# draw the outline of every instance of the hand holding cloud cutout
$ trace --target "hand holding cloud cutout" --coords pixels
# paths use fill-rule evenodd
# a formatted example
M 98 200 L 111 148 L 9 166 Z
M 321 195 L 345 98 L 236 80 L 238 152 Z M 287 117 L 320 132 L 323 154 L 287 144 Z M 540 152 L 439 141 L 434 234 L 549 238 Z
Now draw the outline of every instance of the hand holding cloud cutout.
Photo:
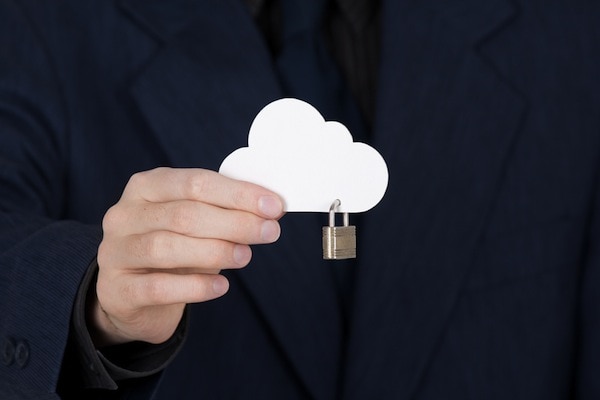
M 382 198 L 388 186 L 388 169 L 383 157 L 369 145 L 353 141 L 351 134 L 343 124 L 333 121 L 326 121 L 314 107 L 298 99 L 285 98 L 270 103 L 257 114 L 249 131 L 248 147 L 238 149 L 225 158 L 218 171 L 225 176 L 254 183 L 265 187 L 277 193 L 283 198 L 286 212 L 327 212 L 335 199 L 342 200 L 338 212 L 363 212 L 373 208 Z

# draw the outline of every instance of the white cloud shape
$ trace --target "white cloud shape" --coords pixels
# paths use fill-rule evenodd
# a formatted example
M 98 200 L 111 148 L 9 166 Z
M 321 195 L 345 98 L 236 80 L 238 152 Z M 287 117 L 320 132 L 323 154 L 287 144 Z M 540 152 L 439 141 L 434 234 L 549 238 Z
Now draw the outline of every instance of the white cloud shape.
M 333 200 L 338 199 L 342 202 L 338 211 L 354 213 L 366 211 L 372 208 L 382 199 L 388 185 L 388 169 L 383 157 L 369 145 L 353 141 L 351 134 L 343 124 L 333 121 L 326 121 L 314 107 L 298 99 L 286 98 L 271 102 L 256 115 L 249 132 L 248 147 L 238 149 L 225 158 L 218 171 L 225 176 L 258 184 L 278 193 L 284 199 L 286 212 L 328 212 Z

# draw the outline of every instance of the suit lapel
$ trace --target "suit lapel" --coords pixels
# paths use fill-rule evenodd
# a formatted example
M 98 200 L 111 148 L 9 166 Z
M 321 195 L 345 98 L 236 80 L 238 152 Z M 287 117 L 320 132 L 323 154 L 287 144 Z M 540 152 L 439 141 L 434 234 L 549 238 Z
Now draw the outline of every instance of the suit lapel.
M 236 148 L 247 145 L 247 133 L 253 118 L 262 106 L 281 96 L 280 88 L 271 71 L 270 55 L 241 1 L 229 0 L 209 0 L 201 1 L 183 0 L 165 1 L 124 0 L 122 6 L 129 15 L 155 37 L 160 46 L 157 53 L 132 84 L 131 92 L 149 126 L 165 150 L 173 166 L 203 167 L 217 170 L 224 157 Z
M 390 167 L 390 182 L 387 195 L 379 206 L 364 216 L 359 231 L 359 263 L 353 323 L 348 351 L 348 365 L 344 377 L 346 397 L 351 399 L 378 398 L 408 399 L 412 397 L 449 319 L 498 189 L 506 160 L 524 114 L 524 101 L 505 84 L 493 66 L 493 60 L 481 57 L 481 50 L 492 36 L 508 23 L 514 12 L 505 0 L 402 2 L 384 0 L 382 58 L 378 111 L 374 140 L 374 145 L 382 152 Z
M 217 169 L 227 154 L 239 147 L 247 146 L 247 134 L 254 116 L 266 103 L 281 97 L 281 90 L 273 72 L 269 53 L 241 1 L 225 0 L 198 1 L 184 0 L 169 1 L 127 0 L 122 3 L 125 11 L 158 41 L 160 49 L 154 58 L 133 83 L 132 94 L 152 131 L 165 149 L 173 166 L 189 166 Z M 288 215 L 282 221 L 282 236 L 276 245 L 253 248 L 253 261 L 247 269 L 227 274 L 234 284 L 243 285 L 274 334 L 275 340 L 309 392 L 316 398 L 326 399 L 335 398 L 337 371 L 341 354 L 339 309 L 329 270 L 321 264 L 321 228 L 326 219 L 313 215 Z M 309 321 L 320 321 L 317 326 Z

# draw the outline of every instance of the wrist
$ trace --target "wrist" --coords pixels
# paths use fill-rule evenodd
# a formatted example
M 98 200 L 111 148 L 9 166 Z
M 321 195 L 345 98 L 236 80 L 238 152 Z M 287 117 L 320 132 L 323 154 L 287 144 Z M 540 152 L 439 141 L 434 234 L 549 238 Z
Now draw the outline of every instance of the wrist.
M 108 314 L 102 307 L 98 299 L 94 285 L 90 285 L 86 303 L 86 324 L 92 341 L 97 349 L 99 348 L 126 343 L 132 341 L 124 336 L 115 324 L 113 323 Z

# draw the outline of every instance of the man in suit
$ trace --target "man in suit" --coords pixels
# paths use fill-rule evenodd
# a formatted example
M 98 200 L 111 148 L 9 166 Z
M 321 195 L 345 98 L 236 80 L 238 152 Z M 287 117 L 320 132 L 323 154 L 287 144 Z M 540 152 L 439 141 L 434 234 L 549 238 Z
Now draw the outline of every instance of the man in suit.
M 339 68 L 303 75 L 317 64 L 295 65 L 286 38 L 296 35 L 297 23 L 291 1 L 60 1 L 1 0 L 0 5 L 0 334 L 2 353 L 1 398 L 199 398 L 597 399 L 600 391 L 595 375 L 600 357 L 598 303 L 600 220 L 598 165 L 600 151 L 598 5 L 591 1 L 561 2 L 491 0 L 487 1 L 336 1 L 316 23 L 325 42 L 300 51 L 327 52 Z M 383 154 L 391 173 L 388 193 L 375 209 L 353 219 L 358 227 L 358 259 L 343 264 L 320 261 L 320 229 L 326 218 L 308 214 L 282 216 L 282 203 L 275 192 L 214 174 L 224 156 L 244 145 L 252 117 L 271 100 L 292 95 L 315 103 L 328 119 L 338 119 L 350 126 L 356 140 L 367 141 Z

